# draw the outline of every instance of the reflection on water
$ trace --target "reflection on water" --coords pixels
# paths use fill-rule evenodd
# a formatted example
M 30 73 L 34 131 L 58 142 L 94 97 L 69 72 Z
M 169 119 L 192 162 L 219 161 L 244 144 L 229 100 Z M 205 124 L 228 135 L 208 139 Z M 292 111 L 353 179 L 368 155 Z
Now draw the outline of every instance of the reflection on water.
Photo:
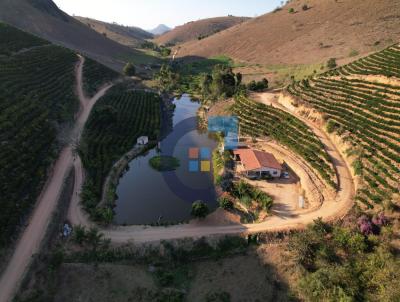
M 189 159 L 189 148 L 207 148 L 211 150 L 215 149 L 218 144 L 206 133 L 201 133 L 197 130 L 189 130 L 195 128 L 195 118 L 199 104 L 191 101 L 188 96 L 184 96 L 179 100 L 174 100 L 176 107 L 173 118 L 174 130 L 161 142 L 161 154 L 172 155 L 180 160 L 180 166 L 175 172 L 159 172 L 152 169 L 149 165 L 149 159 L 158 154 L 156 148 L 151 150 L 146 154 L 133 160 L 129 165 L 129 171 L 121 177 L 117 192 L 118 198 L 115 210 L 115 224 L 148 224 L 157 222 L 161 216 L 161 222 L 177 222 L 190 219 L 191 205 L 193 201 L 202 200 L 208 204 L 211 210 L 216 207 L 216 195 L 213 181 L 212 172 L 189 172 L 189 162 L 197 159 Z

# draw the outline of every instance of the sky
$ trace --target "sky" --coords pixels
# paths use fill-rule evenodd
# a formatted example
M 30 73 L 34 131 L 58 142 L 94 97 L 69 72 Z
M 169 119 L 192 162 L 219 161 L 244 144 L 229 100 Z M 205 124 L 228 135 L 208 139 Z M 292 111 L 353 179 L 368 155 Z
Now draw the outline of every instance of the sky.
M 188 22 L 211 17 L 233 15 L 254 17 L 268 12 L 280 5 L 281 0 L 168 0 L 170 1 L 162 0 L 53 0 L 61 9 L 71 15 L 88 17 L 107 22 L 116 22 L 123 25 L 136 26 L 146 29 L 151 29 L 155 27 L 159 24 L 166 24 L 167 26 L 174 27 Z

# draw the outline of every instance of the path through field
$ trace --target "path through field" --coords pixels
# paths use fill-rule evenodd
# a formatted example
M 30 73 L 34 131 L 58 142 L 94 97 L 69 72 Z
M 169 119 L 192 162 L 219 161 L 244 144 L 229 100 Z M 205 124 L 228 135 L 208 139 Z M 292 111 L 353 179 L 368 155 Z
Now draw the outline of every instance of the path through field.
M 83 92 L 82 74 L 83 72 L 84 58 L 80 56 L 76 69 L 77 89 L 81 107 L 73 130 L 72 143 L 64 148 L 61 152 L 58 158 L 43 190 L 37 201 L 36 205 L 28 225 L 23 233 L 16 246 L 14 253 L 2 275 L 0 281 L 0 302 L 9 302 L 18 288 L 32 260 L 32 256 L 39 252 L 41 243 L 45 235 L 49 223 L 57 205 L 58 198 L 63 187 L 64 181 L 73 164 L 73 143 L 79 141 L 81 132 L 93 106 L 99 98 L 103 96 L 112 85 L 110 84 L 104 87 L 91 99 L 87 99 Z

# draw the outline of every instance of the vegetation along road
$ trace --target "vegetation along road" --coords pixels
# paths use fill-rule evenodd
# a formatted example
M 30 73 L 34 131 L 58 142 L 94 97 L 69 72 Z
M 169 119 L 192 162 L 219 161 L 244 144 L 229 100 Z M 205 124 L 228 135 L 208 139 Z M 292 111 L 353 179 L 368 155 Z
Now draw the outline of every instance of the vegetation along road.
M 45 235 L 48 224 L 57 205 L 58 198 L 63 187 L 64 181 L 74 161 L 73 148 L 73 144 L 79 141 L 81 133 L 92 108 L 98 99 L 102 97 L 112 85 L 110 84 L 99 90 L 96 95 L 89 99 L 86 98 L 83 92 L 83 85 L 82 76 L 85 59 L 81 56 L 76 69 L 77 89 L 80 102 L 80 110 L 73 131 L 71 143 L 62 150 L 54 166 L 54 169 L 37 201 L 37 205 L 34 210 L 28 225 L 17 244 L 14 253 L 7 266 L 0 280 L 0 302 L 5 302 L 10 301 L 14 293 L 17 289 L 32 259 L 32 256 L 39 252 L 40 245 Z

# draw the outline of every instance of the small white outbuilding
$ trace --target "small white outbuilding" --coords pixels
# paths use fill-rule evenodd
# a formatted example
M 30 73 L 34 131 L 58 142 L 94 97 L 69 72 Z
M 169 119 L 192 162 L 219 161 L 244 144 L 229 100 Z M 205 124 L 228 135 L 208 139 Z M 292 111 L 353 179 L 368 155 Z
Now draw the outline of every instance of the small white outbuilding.
M 149 141 L 149 140 L 147 136 L 142 136 L 138 138 L 137 141 L 137 145 L 147 145 Z

